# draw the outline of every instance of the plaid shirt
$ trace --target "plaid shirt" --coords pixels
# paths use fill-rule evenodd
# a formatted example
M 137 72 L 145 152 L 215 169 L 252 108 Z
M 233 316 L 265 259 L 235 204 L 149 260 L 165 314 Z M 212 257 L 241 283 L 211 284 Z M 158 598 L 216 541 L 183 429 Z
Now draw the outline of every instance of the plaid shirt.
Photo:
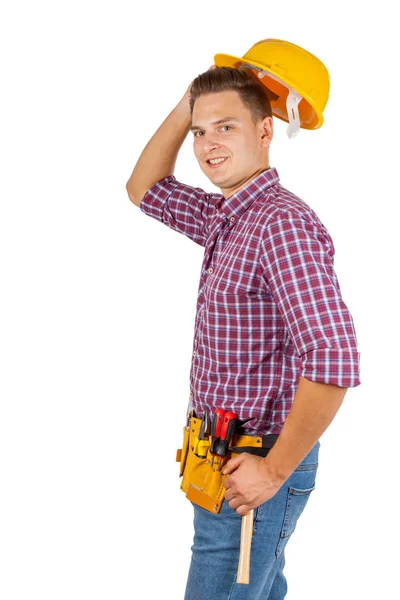
M 164 178 L 147 191 L 140 204 L 143 212 L 188 237 L 205 248 L 199 287 L 194 330 L 193 353 L 190 375 L 190 403 L 198 417 L 208 410 L 210 417 L 217 407 L 236 412 L 240 420 L 253 419 L 244 426 L 245 433 L 264 435 L 270 433 L 279 434 L 291 408 L 300 375 L 312 381 L 347 387 L 359 386 L 359 357 L 356 336 L 351 315 L 343 300 L 333 264 L 334 246 L 330 235 L 315 213 L 305 202 L 282 186 L 276 168 L 271 168 L 262 172 L 244 187 L 227 198 L 179 183 L 173 175 Z

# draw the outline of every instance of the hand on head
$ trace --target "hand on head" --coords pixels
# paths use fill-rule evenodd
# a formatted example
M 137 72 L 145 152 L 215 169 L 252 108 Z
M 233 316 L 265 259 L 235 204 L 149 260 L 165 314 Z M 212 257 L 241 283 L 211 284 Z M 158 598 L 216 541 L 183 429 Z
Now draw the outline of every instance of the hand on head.
M 193 82 L 193 79 L 192 81 L 189 85 L 181 101 L 189 101 L 190 99 L 190 89 Z M 213 70 L 219 67 L 213 64 L 206 70 Z

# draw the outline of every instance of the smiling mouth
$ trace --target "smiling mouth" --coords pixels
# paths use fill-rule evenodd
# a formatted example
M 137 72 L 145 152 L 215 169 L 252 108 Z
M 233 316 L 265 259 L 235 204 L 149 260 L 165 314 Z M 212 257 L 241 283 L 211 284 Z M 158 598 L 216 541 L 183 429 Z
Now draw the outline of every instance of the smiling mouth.
M 211 159 L 210 159 L 206 161 L 209 166 L 213 168 L 217 167 L 225 163 L 228 158 L 229 157 L 219 157 L 221 158 Z

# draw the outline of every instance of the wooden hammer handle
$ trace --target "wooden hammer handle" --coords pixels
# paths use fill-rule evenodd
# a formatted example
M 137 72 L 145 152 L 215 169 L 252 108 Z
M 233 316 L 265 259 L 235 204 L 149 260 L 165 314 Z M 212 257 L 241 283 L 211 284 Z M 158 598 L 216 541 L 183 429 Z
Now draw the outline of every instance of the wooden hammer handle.
M 253 529 L 254 509 L 252 509 L 248 514 L 242 517 L 241 529 L 240 552 L 237 577 L 237 583 L 242 584 L 248 584 L 250 576 L 250 555 Z

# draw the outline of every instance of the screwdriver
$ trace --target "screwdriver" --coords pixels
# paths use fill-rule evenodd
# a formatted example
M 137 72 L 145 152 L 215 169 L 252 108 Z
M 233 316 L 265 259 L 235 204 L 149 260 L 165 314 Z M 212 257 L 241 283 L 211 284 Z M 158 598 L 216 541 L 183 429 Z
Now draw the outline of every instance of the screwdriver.
M 222 459 L 226 456 L 227 452 L 238 422 L 238 417 L 233 411 L 229 411 L 225 413 L 223 419 L 223 423 L 221 428 L 219 444 L 216 450 L 216 455 Z M 223 460 L 219 460 L 218 470 L 221 470 L 222 466 Z
M 220 440 L 221 431 L 224 417 L 225 413 L 225 409 L 217 408 L 213 416 L 211 427 L 211 431 L 212 441 L 210 449 L 210 452 L 212 456 L 211 463 L 212 467 L 214 463 L 214 457 L 217 456 L 217 452 Z

